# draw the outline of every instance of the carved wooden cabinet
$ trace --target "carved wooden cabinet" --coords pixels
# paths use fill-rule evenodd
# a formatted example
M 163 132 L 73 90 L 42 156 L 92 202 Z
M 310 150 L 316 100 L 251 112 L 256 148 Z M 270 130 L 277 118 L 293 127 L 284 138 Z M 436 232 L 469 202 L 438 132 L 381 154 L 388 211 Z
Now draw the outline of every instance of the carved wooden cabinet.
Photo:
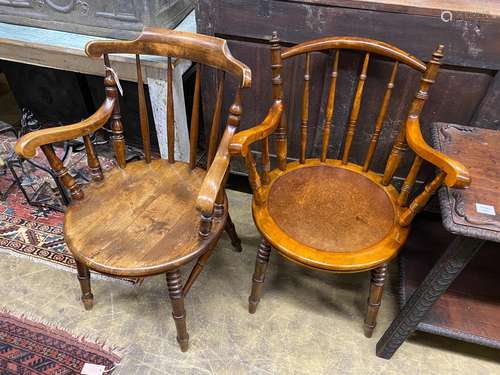
M 246 105 L 242 118 L 242 129 L 263 121 L 271 102 L 271 86 L 260 82 L 267 82 L 271 79 L 269 41 L 274 30 L 278 32 L 284 48 L 310 39 L 326 36 L 360 36 L 376 39 L 395 45 L 425 61 L 429 58 L 429 46 L 444 44 L 444 61 L 438 79 L 431 92 L 432 97 L 441 99 L 429 104 L 422 115 L 422 128 L 425 138 L 430 141 L 430 123 L 440 121 L 483 127 L 500 128 L 500 72 L 500 2 L 493 0 L 471 1 L 426 1 L 424 5 L 417 0 L 359 0 L 257 0 L 251 1 L 229 0 L 200 0 L 197 7 L 197 32 L 225 37 L 235 57 L 250 65 L 255 83 L 243 99 Z M 418 84 L 418 76 L 407 69 L 402 69 L 394 90 L 394 97 L 399 98 L 389 107 L 379 146 L 386 150 L 386 154 L 372 160 L 375 171 L 382 172 L 392 138 L 403 120 L 414 91 Z M 364 155 L 357 150 L 366 150 L 381 99 L 375 94 L 382 91 L 386 84 L 385 79 L 390 72 L 390 64 L 382 59 L 373 59 L 368 74 L 372 80 L 366 88 L 363 104 L 367 111 L 359 119 L 357 138 L 352 145 L 354 154 Z M 341 150 L 343 130 L 347 124 L 360 65 L 359 56 L 353 56 L 350 62 L 345 59 L 343 69 L 348 75 L 344 82 L 339 82 L 345 95 L 337 97 L 334 123 L 328 151 L 334 156 Z M 328 71 L 319 70 L 325 65 L 319 59 L 310 69 L 315 73 L 310 83 L 311 92 L 320 93 L 310 104 L 309 131 L 307 149 L 317 153 L 321 148 L 321 126 L 325 117 L 323 109 L 328 96 L 328 88 L 323 78 Z M 286 103 L 289 125 L 289 159 L 299 159 L 300 153 L 301 101 Z M 284 73 L 295 85 L 284 85 L 285 97 L 293 97 L 293 90 L 302 90 L 304 61 L 299 61 L 284 68 Z M 244 162 L 234 159 L 232 172 L 245 173 Z M 207 113 L 211 113 L 215 99 L 206 97 Z M 233 93 L 227 87 L 224 108 L 228 107 Z M 211 85 L 215 88 L 216 78 L 212 77 Z M 407 160 L 402 167 L 407 168 L 411 160 Z M 271 150 L 271 162 L 276 161 Z M 418 180 L 424 179 L 427 169 Z
M 144 26 L 159 26 L 167 28 L 174 28 L 193 8 L 195 0 L 131 0 L 127 1 L 115 0 L 0 0 L 0 21 L 17 24 L 92 35 L 106 36 L 117 38 L 130 38 L 137 35 Z

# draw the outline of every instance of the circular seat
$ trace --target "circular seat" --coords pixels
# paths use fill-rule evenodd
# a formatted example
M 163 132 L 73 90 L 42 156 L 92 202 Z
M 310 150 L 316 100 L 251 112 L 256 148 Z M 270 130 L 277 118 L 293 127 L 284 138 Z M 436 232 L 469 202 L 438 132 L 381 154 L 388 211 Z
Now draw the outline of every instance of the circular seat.
M 273 171 L 270 184 L 265 193 L 266 197 L 264 205 L 253 204 L 253 208 L 256 224 L 266 239 L 285 256 L 293 260 L 315 268 L 343 272 L 367 270 L 393 259 L 407 235 L 407 229 L 399 226 L 397 220 L 400 208 L 396 205 L 397 193 L 392 186 L 383 186 L 379 183 L 380 177 L 372 173 L 363 173 L 358 166 L 351 164 L 343 165 L 336 161 L 324 163 L 309 161 L 305 164 L 290 163 L 285 172 Z
M 200 187 L 206 172 L 198 168 L 191 170 L 187 164 L 179 162 L 172 164 L 160 158 L 148 164 L 143 161 L 129 162 L 125 169 L 116 168 L 106 173 L 103 182 L 90 184 L 84 191 L 85 197 L 80 201 L 73 201 L 68 208 L 64 221 L 64 234 L 68 247 L 75 258 L 94 270 L 108 274 L 123 276 L 145 276 L 164 272 L 177 267 L 199 256 L 213 247 L 223 231 L 227 213 L 227 201 L 225 201 L 224 215 L 218 219 L 214 219 L 212 229 L 208 237 L 203 238 L 198 235 L 200 215 L 195 206 Z

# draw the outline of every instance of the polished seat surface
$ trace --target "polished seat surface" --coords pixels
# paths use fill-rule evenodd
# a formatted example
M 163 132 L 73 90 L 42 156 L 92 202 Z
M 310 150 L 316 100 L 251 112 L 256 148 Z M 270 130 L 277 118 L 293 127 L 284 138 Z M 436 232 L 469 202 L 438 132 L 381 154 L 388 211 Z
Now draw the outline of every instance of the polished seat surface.
M 336 162 L 320 163 L 315 161 L 302 165 L 295 163 L 289 164 L 286 172 L 272 175 L 272 180 L 266 192 L 267 198 L 266 204 L 260 207 L 254 204 L 254 216 L 257 225 L 266 239 L 286 257 L 313 267 L 339 271 L 352 271 L 365 268 L 370 268 L 383 263 L 395 256 L 403 240 L 406 236 L 407 230 L 399 227 L 397 221 L 399 209 L 395 203 L 396 197 L 393 187 L 385 187 L 378 183 L 378 175 L 361 173 L 358 167 L 351 165 L 345 167 Z
M 191 170 L 188 165 L 180 162 L 172 164 L 160 158 L 147 164 L 143 161 L 128 163 L 125 169 L 116 168 L 106 173 L 103 183 L 93 183 L 84 190 L 85 198 L 70 205 L 65 216 L 64 227 L 65 239 L 70 250 L 76 258 L 95 270 L 105 273 L 126 276 L 141 276 L 160 273 L 178 266 L 208 250 L 211 242 L 215 243 L 224 228 L 223 219 L 214 220 L 213 229 L 207 238 L 201 238 L 198 233 L 200 215 L 195 206 L 200 187 L 206 172 L 198 168 Z

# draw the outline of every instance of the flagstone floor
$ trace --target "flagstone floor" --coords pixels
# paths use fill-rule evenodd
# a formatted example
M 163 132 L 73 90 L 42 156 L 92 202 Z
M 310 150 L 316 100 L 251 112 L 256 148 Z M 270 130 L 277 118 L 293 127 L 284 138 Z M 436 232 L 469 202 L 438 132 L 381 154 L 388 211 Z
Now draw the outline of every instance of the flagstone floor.
M 306 270 L 273 254 L 268 271 L 263 298 L 255 315 L 247 314 L 247 300 L 259 236 L 253 224 L 250 212 L 251 196 L 229 190 L 232 216 L 243 243 L 243 254 L 232 252 L 229 240 L 224 236 L 206 268 L 192 289 L 186 301 L 190 348 L 187 353 L 181 353 L 175 339 L 175 328 L 171 318 L 164 277 L 152 277 L 135 287 L 111 281 L 94 280 L 95 308 L 87 313 L 79 302 L 79 288 L 75 275 L 11 256 L 0 254 L 0 306 L 15 312 L 25 313 L 65 328 L 78 335 L 106 338 L 108 344 L 125 347 L 126 355 L 114 374 L 131 375 L 189 374 L 415 374 L 500 374 L 500 351 L 427 334 L 418 333 L 404 344 L 390 361 L 375 357 L 375 343 L 397 313 L 397 265 L 392 263 L 390 282 L 383 299 L 378 326 L 372 339 L 365 339 L 362 327 L 369 273 L 340 275 L 322 273 Z

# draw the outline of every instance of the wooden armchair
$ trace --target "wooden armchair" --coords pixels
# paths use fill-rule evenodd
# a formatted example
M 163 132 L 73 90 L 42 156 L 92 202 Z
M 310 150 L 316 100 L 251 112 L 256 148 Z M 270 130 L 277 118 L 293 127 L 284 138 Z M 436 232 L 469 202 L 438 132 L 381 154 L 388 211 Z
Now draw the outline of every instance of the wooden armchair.
M 442 183 L 459 188 L 467 186 L 471 181 L 463 165 L 434 150 L 425 143 L 420 130 L 419 117 L 427 99 L 430 86 L 434 83 L 442 57 L 443 47 L 439 46 L 427 65 L 418 59 L 391 45 L 370 39 L 349 37 L 328 37 L 299 44 L 282 52 L 275 32 L 271 41 L 272 79 L 274 101 L 268 115 L 260 125 L 237 133 L 231 141 L 230 154 L 245 157 L 254 197 L 252 206 L 254 221 L 263 238 L 258 250 L 251 294 L 249 298 L 249 312 L 254 313 L 259 302 L 271 248 L 275 248 L 284 257 L 306 267 L 330 272 L 358 272 L 372 270 L 372 274 L 364 332 L 370 338 L 375 326 L 389 261 L 395 257 L 406 240 L 412 220 Z M 388 156 L 383 174 L 377 174 L 370 169 L 391 97 L 399 64 L 404 64 L 422 73 L 420 86 L 410 106 L 405 125 L 401 127 Z M 362 165 L 349 162 L 351 147 L 355 136 L 369 63 L 371 55 L 380 55 L 394 62 L 384 95 L 380 97 L 380 107 Z M 342 50 L 360 51 L 364 56 L 343 141 L 342 153 L 338 159 L 328 159 L 331 128 L 343 126 L 334 120 L 334 104 Z M 304 78 L 300 132 L 300 159 L 292 162 L 287 161 L 287 128 L 288 124 L 283 109 L 283 61 L 304 54 Z M 330 53 L 326 72 L 330 76 L 322 132 L 322 145 L 319 157 L 307 157 L 307 146 L 312 56 L 317 52 Z M 424 160 L 437 167 L 438 173 L 424 188 L 420 194 L 411 195 L 419 171 Z M 399 191 L 392 183 L 393 177 L 407 149 L 408 144 L 415 154 L 413 163 Z M 257 141 L 261 144 L 262 169 L 258 171 L 250 146 Z M 274 133 L 278 168 L 271 170 L 269 138 Z
M 228 213 L 224 186 L 227 176 L 229 163 L 228 144 L 240 123 L 241 105 L 239 89 L 251 86 L 251 71 L 244 64 L 232 57 L 225 41 L 219 38 L 155 28 L 146 28 L 135 41 L 92 41 L 86 47 L 86 54 L 93 57 L 104 56 L 106 71 L 104 82 L 106 98 L 96 113 L 79 123 L 33 132 L 21 138 L 16 145 L 16 152 L 26 158 L 34 157 L 37 146 L 41 148 L 50 164 L 64 185 L 70 192 L 73 200 L 68 207 L 64 221 L 65 240 L 76 261 L 83 303 L 87 311 L 93 307 L 89 269 L 115 276 L 141 277 L 165 273 L 177 331 L 177 339 L 183 352 L 189 348 L 185 317 L 184 299 L 225 229 L 228 233 L 235 248 L 241 252 L 241 244 Z M 126 163 L 126 152 L 121 119 L 117 83 L 108 56 L 113 53 L 136 54 L 140 122 L 144 151 L 144 160 Z M 167 56 L 167 126 L 168 160 L 152 158 L 140 54 Z M 221 87 L 226 72 L 237 78 L 239 84 L 221 141 L 218 143 L 222 106 L 218 105 L 214 111 L 208 150 L 208 172 L 196 166 L 196 158 L 199 129 L 199 113 L 202 73 L 210 73 L 211 68 L 220 71 Z M 172 74 L 174 69 L 172 57 L 189 59 L 197 63 L 192 115 L 190 129 L 190 162 L 176 161 L 174 157 L 174 115 Z M 83 136 L 89 167 L 95 182 L 83 191 L 58 158 L 50 144 Z M 108 122 L 111 121 L 113 147 L 119 168 L 103 174 L 89 136 Z M 195 259 L 199 259 L 183 287 L 179 267 Z M 222 103 L 223 92 L 221 88 L 215 94 L 218 103 Z

